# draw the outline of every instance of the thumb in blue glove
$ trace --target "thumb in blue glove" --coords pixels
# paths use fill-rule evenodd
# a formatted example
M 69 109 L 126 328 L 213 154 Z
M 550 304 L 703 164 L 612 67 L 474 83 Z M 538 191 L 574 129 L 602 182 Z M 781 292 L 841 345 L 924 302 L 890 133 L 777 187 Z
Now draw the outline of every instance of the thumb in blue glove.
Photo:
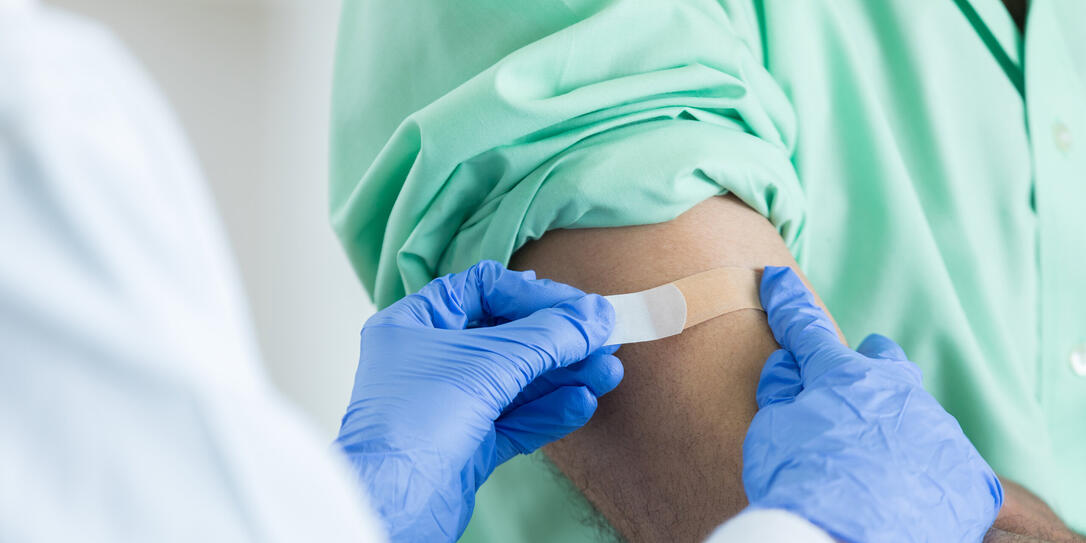
M 517 454 L 528 453 L 583 426 L 595 412 L 597 397 L 615 388 L 622 376 L 622 367 L 611 348 L 602 348 L 613 327 L 614 312 L 607 300 L 559 283 L 536 279 L 533 272 L 511 272 L 495 262 L 484 261 L 461 273 L 442 277 L 373 316 L 362 330 L 360 359 L 351 400 L 337 440 L 356 469 L 363 487 L 372 495 L 394 541 L 453 541 L 464 531 L 473 509 L 476 490 L 497 466 Z
M 756 396 L 759 408 L 744 442 L 744 485 L 752 507 L 785 509 L 800 514 L 842 541 L 980 541 L 994 521 L 1003 501 L 1002 488 L 996 476 L 966 437 L 955 419 L 923 388 L 920 369 L 908 360 L 900 346 L 884 336 L 871 335 L 854 351 L 840 343 L 832 323 L 797 276 L 788 268 L 766 267 L 760 293 L 773 332 L 782 349 L 772 354 L 763 370 Z

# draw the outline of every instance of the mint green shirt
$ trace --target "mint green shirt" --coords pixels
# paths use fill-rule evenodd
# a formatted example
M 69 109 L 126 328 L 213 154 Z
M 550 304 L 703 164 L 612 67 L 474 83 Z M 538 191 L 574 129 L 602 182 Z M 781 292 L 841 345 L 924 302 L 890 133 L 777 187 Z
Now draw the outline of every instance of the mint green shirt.
M 347 0 L 343 14 L 335 83 L 331 199 L 332 221 L 359 275 L 381 307 L 441 274 L 461 270 L 483 257 L 506 261 L 517 248 L 551 229 L 631 225 L 668 221 L 708 197 L 731 192 L 772 221 L 849 338 L 857 341 L 872 331 L 896 338 L 925 373 L 925 385 L 955 417 L 994 469 L 1039 494 L 1075 529 L 1086 532 L 1086 143 L 1086 5 L 1081 0 L 1033 0 L 1024 37 L 998 0 L 505 0 L 368 2 Z M 478 541 L 592 541 L 600 535 L 584 523 L 588 507 L 537 459 L 522 458 L 499 469 L 484 487 L 466 539 Z

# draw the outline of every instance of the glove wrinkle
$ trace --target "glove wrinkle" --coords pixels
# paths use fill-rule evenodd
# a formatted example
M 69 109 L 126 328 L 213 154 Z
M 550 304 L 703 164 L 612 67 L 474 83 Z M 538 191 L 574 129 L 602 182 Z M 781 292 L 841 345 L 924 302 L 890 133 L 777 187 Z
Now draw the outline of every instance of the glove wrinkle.
M 610 336 L 614 317 L 607 300 L 559 283 L 536 280 L 533 272 L 510 272 L 494 262 L 484 261 L 462 273 L 441 277 L 370 318 L 360 335 L 360 359 L 350 402 L 337 441 L 357 471 L 360 483 L 383 505 L 380 512 L 394 541 L 454 541 L 464 531 L 474 506 L 476 492 L 497 466 L 517 454 L 531 452 L 583 426 L 595 412 L 597 396 L 613 389 L 622 375 L 620 362 L 601 344 Z M 505 323 L 489 327 L 468 328 L 501 320 Z
M 958 424 L 922 386 L 922 375 L 900 347 L 884 336 L 869 336 L 855 352 L 839 343 L 831 322 L 793 272 L 786 268 L 765 268 L 761 290 L 770 325 L 783 350 L 773 353 L 763 371 L 757 397 L 760 409 L 753 420 L 743 446 L 743 482 L 752 508 L 783 509 L 801 515 L 842 541 L 979 541 L 994 521 L 1003 500 L 1002 488 L 994 473 L 965 436 Z

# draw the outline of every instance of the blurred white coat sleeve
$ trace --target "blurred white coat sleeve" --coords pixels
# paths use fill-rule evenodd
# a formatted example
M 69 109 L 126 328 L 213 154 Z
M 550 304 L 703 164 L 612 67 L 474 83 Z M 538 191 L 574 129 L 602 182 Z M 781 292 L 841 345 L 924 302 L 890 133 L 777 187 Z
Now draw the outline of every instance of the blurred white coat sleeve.
M 823 530 L 796 514 L 781 509 L 748 509 L 717 528 L 704 543 L 834 543 L 833 539 Z
M 327 436 L 319 436 L 277 393 L 262 371 L 232 261 L 199 172 L 167 107 L 121 46 L 100 27 L 26 0 L 0 0 L 0 541 L 379 541 L 384 539 Z

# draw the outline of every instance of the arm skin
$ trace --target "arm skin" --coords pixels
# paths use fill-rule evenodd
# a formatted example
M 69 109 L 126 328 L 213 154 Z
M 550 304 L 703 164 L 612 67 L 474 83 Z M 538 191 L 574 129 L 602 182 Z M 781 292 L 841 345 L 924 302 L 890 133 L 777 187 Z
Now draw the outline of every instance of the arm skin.
M 747 503 L 741 480 L 741 445 L 756 408 L 754 394 L 761 367 L 777 346 L 761 311 L 742 310 L 707 321 L 677 336 L 657 341 L 624 346 L 616 353 L 625 365 L 625 380 L 611 393 L 601 399 L 595 416 L 584 428 L 543 449 L 627 541 L 701 541 L 719 524 L 739 512 Z M 719 266 L 797 266 L 772 224 L 732 196 L 709 199 L 672 221 L 662 224 L 615 228 L 552 231 L 521 249 L 509 265 L 515 269 L 535 269 L 539 277 L 566 282 L 591 293 L 610 294 L 638 291 Z M 1024 534 L 1050 541 L 1078 541 L 1039 499 L 1004 478 L 1005 504 L 987 541 L 1026 541 L 1015 534 Z
M 600 401 L 597 412 L 586 427 L 545 448 L 545 452 L 628 541 L 701 541 L 719 524 L 747 505 L 741 479 L 741 445 L 756 408 L 754 393 L 762 365 L 777 346 L 761 311 L 743 310 L 718 317 L 671 338 L 621 347 L 616 355 L 625 363 L 625 378 L 619 387 Z M 631 227 L 553 231 L 516 253 L 510 267 L 535 270 L 539 276 L 566 282 L 586 291 L 611 294 L 641 290 L 719 266 L 797 266 L 772 224 L 733 197 L 709 199 L 669 223 Z
M 1046 541 L 1056 543 L 1085 543 L 1086 538 L 1071 531 L 1042 500 L 1020 485 L 1001 476 L 1005 500 L 992 531 L 1001 530 L 1011 534 L 1024 534 L 1037 539 L 986 538 L 985 542 L 992 541 Z
M 994 527 L 985 536 L 983 543 L 1049 543 L 1044 540 L 1032 537 L 1004 531 Z

